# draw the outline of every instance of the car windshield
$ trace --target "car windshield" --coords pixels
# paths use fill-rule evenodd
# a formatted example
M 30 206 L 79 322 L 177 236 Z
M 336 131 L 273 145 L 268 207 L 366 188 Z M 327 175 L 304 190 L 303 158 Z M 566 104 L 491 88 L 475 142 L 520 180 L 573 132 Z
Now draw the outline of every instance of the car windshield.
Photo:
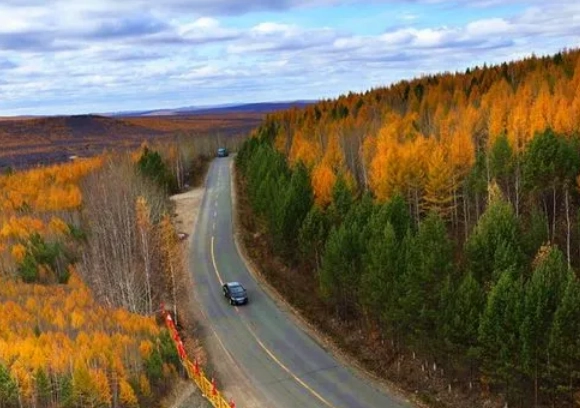
M 232 294 L 243 294 L 244 292 L 244 288 L 238 285 L 233 285 L 235 286 L 230 286 L 230 290 Z

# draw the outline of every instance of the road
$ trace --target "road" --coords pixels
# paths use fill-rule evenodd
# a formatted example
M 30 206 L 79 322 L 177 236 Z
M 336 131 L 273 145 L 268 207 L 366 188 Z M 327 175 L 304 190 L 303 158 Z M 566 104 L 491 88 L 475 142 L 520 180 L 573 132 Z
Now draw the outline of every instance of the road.
M 195 295 L 216 339 L 227 352 L 228 366 L 247 377 L 261 399 L 260 407 L 299 408 L 399 408 L 412 406 L 398 397 L 386 395 L 340 363 L 300 328 L 288 315 L 289 311 L 280 310 L 276 303 L 264 292 L 248 270 L 237 250 L 233 234 L 231 184 L 231 166 L 233 158 L 229 157 L 213 160 L 206 179 L 206 190 L 197 221 L 191 247 L 191 255 Z M 237 307 L 231 306 L 223 296 L 220 284 L 226 281 L 239 281 L 247 288 L 250 300 L 248 305 Z M 238 401 L 238 408 L 245 407 Z

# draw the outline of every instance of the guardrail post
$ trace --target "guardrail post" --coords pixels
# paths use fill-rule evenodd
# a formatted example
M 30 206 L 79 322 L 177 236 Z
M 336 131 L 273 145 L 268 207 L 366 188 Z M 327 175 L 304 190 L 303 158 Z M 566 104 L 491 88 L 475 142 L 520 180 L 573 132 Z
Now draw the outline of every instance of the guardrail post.
M 215 380 L 212 376 L 211 385 L 211 390 L 212 396 L 216 396 L 217 394 L 217 389 Z
M 170 312 L 165 310 L 165 305 L 161 302 L 161 313 L 172 338 L 182 364 L 189 378 L 194 381 L 201 391 L 203 397 L 209 400 L 213 407 L 218 408 L 235 408 L 236 406 L 232 398 L 229 401 L 218 391 L 215 378 L 211 377 L 211 382 L 200 367 L 197 359 L 193 358 L 193 363 L 188 359 L 186 350 L 171 316 Z

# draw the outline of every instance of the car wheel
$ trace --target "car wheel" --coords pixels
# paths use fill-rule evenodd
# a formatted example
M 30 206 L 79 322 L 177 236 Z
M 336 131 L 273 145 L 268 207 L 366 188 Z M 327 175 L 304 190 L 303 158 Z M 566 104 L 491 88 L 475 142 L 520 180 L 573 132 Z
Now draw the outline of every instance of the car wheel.
M 230 299 L 230 304 L 232 305 L 236 304 L 235 303 L 233 299 Z

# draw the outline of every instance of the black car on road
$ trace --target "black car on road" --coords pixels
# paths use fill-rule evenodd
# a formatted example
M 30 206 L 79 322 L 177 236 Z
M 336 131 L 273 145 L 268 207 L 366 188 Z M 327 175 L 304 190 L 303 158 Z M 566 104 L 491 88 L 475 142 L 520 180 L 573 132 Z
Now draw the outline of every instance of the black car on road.
M 220 157 L 227 157 L 228 155 L 229 154 L 227 149 L 225 148 L 219 148 L 217 152 L 217 156 Z
M 228 282 L 223 285 L 222 290 L 223 288 L 224 296 L 229 300 L 231 305 L 239 305 L 248 303 L 248 298 L 246 289 L 238 282 Z

